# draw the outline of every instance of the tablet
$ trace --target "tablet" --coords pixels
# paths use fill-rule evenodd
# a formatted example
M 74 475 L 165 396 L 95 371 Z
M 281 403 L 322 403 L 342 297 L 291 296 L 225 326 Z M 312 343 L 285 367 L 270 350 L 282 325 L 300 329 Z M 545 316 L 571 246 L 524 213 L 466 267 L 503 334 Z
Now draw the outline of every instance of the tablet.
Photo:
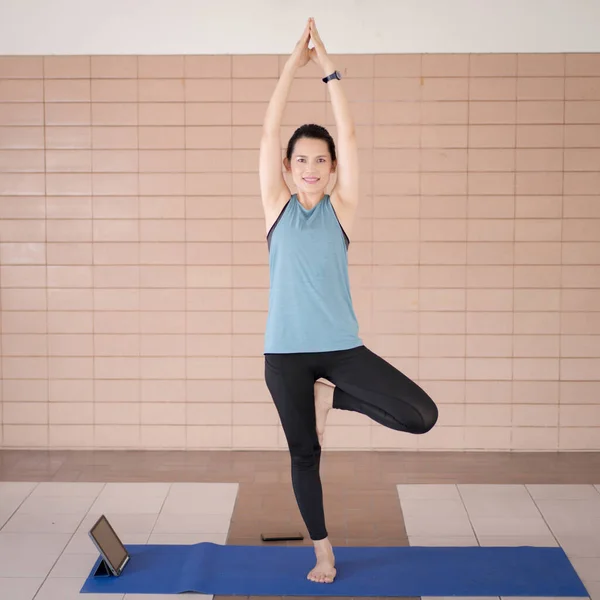
M 102 515 L 97 521 L 89 532 L 90 537 L 103 558 L 106 565 L 110 570 L 112 574 L 116 576 L 120 575 L 130 558 L 129 554 L 104 515 Z

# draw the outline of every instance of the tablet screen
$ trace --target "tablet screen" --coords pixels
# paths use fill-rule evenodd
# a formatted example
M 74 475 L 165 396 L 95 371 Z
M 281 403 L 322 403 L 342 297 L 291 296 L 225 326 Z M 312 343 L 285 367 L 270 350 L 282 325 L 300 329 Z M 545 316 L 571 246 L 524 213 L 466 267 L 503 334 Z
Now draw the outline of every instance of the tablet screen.
M 104 516 L 102 516 L 90 531 L 90 534 L 95 540 L 107 559 L 115 570 L 119 569 L 128 555 L 127 551 L 122 544 L 114 531 Z

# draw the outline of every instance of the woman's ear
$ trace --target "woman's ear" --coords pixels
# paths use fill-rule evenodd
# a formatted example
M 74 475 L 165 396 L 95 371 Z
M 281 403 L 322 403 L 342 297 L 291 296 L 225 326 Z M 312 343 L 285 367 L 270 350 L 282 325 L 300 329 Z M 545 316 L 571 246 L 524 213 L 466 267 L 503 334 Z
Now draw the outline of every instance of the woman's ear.
M 289 172 L 291 170 L 289 161 L 288 160 L 286 156 L 283 160 L 283 164 L 286 170 L 287 171 Z
M 335 160 L 332 162 L 331 173 L 335 173 L 336 172 L 337 164 L 337 160 Z

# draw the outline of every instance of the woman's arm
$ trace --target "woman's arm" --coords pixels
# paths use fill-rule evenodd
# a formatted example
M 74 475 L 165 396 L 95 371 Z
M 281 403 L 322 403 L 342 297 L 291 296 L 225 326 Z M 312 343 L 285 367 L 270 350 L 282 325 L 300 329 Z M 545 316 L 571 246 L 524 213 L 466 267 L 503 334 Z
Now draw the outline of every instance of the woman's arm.
M 337 180 L 332 193 L 332 199 L 335 195 L 341 204 L 349 207 L 354 206 L 358 203 L 359 195 L 359 171 L 358 148 L 354 122 L 341 80 L 332 79 L 327 82 L 337 130 Z M 317 30 L 313 19 L 310 19 L 310 35 L 315 47 L 310 50 L 310 57 L 321 66 L 324 76 L 330 75 L 336 70 L 333 62 L 327 53 Z
M 262 200 L 265 207 L 271 207 L 281 199 L 284 195 L 289 197 L 289 190 L 282 173 L 282 158 L 280 132 L 282 117 L 296 71 L 310 60 L 308 46 L 310 35 L 309 22 L 306 27 L 294 50 L 285 65 L 269 103 L 264 120 L 260 147 L 259 174 Z

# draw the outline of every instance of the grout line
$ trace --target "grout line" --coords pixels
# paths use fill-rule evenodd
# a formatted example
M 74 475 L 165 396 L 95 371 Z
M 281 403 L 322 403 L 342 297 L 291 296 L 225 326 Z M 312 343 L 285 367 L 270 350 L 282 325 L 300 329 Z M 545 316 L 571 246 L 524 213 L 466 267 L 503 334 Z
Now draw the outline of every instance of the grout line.
M 189 317 L 189 258 L 187 217 L 188 197 L 188 134 L 187 121 L 188 99 L 187 91 L 189 78 L 186 67 L 187 63 L 187 56 L 183 55 L 183 91 L 184 147 L 183 153 L 184 163 L 184 183 L 183 212 L 184 272 L 183 290 L 184 302 L 183 310 L 184 314 L 184 378 L 183 387 L 184 409 L 185 419 L 183 437 L 184 450 L 190 449 L 188 436 L 190 427 L 189 422 L 189 404 L 188 400 L 189 382 L 188 372 L 189 356 L 189 331 L 188 327 Z
M 459 484 L 455 484 L 456 489 L 459 496 L 459 498 L 467 516 L 467 518 L 471 527 L 472 533 L 476 541 L 478 546 L 481 546 L 480 540 L 478 536 L 472 521 L 471 516 L 466 505 L 464 497 L 459 486 Z
M 230 306 L 230 329 L 229 338 L 231 342 L 229 361 L 229 378 L 231 382 L 229 404 L 230 408 L 229 413 L 229 433 L 230 441 L 229 448 L 234 449 L 234 403 L 235 389 L 234 366 L 234 345 L 235 341 L 234 326 L 234 300 L 235 296 L 234 285 L 234 272 L 235 268 L 234 247 L 234 207 L 235 207 L 233 186 L 234 180 L 233 166 L 235 149 L 234 148 L 234 138 L 233 134 L 234 128 L 233 120 L 234 122 L 233 104 L 234 100 L 233 87 L 234 83 L 233 62 L 234 58 L 230 55 L 229 60 L 229 79 L 230 83 L 229 87 L 230 113 L 230 146 L 231 150 L 230 159 L 230 194 L 229 198 L 230 208 L 230 265 L 229 269 L 230 275 L 230 286 L 229 290 Z M 279 67 L 279 60 L 277 57 L 277 64 Z
M 563 109 L 562 130 L 562 137 L 561 168 L 562 172 L 561 185 L 560 228 L 560 248 L 559 283 L 558 330 L 558 367 L 557 384 L 558 388 L 557 399 L 557 406 L 556 425 L 557 433 L 556 446 L 558 451 L 560 451 L 561 445 L 561 411 L 562 401 L 561 384 L 562 380 L 563 334 L 562 327 L 563 323 L 564 279 L 563 259 L 564 251 L 564 230 L 565 178 L 565 156 L 566 150 L 565 146 L 566 136 L 566 86 L 567 78 L 566 55 L 563 55 L 563 96 L 562 105 Z
M 153 534 L 158 521 L 161 515 L 161 513 L 170 494 L 173 486 L 173 482 L 169 482 L 168 488 L 160 507 L 156 515 L 156 519 L 155 519 L 145 544 L 148 544 L 150 539 Z
M 419 135 L 418 144 L 418 194 L 417 217 L 417 277 L 416 286 L 417 320 L 416 351 L 417 355 L 415 376 L 419 386 L 422 387 L 421 378 L 421 367 L 422 359 L 421 352 L 422 346 L 421 341 L 423 311 L 421 305 L 422 293 L 422 271 L 421 267 L 422 251 L 422 224 L 423 186 L 422 187 L 423 174 L 422 165 L 423 145 L 422 141 L 423 135 L 423 89 L 425 84 L 425 80 L 423 74 L 423 53 L 419 53 L 419 97 L 417 101 L 419 113 L 418 131 Z M 422 448 L 421 439 L 417 438 L 415 445 L 417 449 Z
M 136 388 L 136 396 L 138 408 L 138 448 L 144 449 L 142 442 L 142 409 L 141 405 L 142 397 L 142 334 L 141 330 L 142 318 L 141 302 L 142 294 L 141 276 L 142 272 L 141 258 L 142 228 L 140 191 L 141 193 L 140 152 L 140 82 L 140 57 L 138 54 L 135 61 L 136 65 L 136 125 L 137 165 L 137 238 L 136 246 L 137 256 L 137 302 L 138 308 L 136 317 L 137 323 L 137 364 L 136 366 L 138 377 Z
M 548 530 L 556 542 L 558 547 L 562 548 L 560 542 L 556 536 L 550 525 L 547 520 L 542 511 L 533 497 L 526 483 L 523 486 L 534 504 L 546 526 L 547 526 Z
M 50 574 L 60 560 L 65 554 L 66 549 L 76 535 L 79 528 L 85 520 L 89 513 L 93 505 L 106 486 L 105 482 L 103 486 L 99 491 L 90 506 L 81 519 L 79 523 L 60 552 L 56 559 L 52 564 L 48 570 L 46 575 L 41 583 L 32 600 L 35 600 L 42 589 L 46 582 L 50 578 Z
M 509 450 L 514 450 L 514 413 L 515 405 L 514 401 L 515 383 L 514 375 L 515 363 L 515 322 L 516 318 L 515 301 L 516 241 L 517 213 L 517 182 L 518 174 L 517 169 L 518 125 L 518 84 L 519 80 L 518 59 L 518 54 L 515 57 L 515 86 L 514 109 L 513 117 L 514 121 L 513 148 L 513 175 L 512 198 L 512 257 L 511 280 L 511 309 L 512 313 L 511 324 L 512 326 L 510 334 L 511 356 L 510 404 L 509 448 Z
M 371 182 L 370 197 L 371 206 L 370 215 L 370 255 L 369 276 L 370 284 L 368 288 L 369 308 L 369 321 L 368 326 L 369 336 L 373 336 L 375 316 L 374 303 L 375 305 L 374 272 L 375 265 L 374 254 L 374 247 L 375 229 L 374 225 L 376 216 L 375 171 L 375 140 L 376 118 L 376 91 L 375 87 L 376 75 L 376 54 L 373 54 L 371 65 L 371 92 L 372 96 L 371 105 L 371 133 L 370 156 L 370 184 Z M 369 451 L 378 450 L 374 443 L 375 430 L 374 423 L 369 423 Z
M 48 188 L 47 183 L 48 179 L 47 160 L 47 126 L 46 111 L 47 107 L 45 89 L 46 91 L 46 59 L 43 55 L 41 58 L 42 74 L 42 105 L 44 172 L 44 246 L 45 261 L 44 275 L 45 319 L 45 363 L 46 369 L 45 386 L 46 398 L 45 396 L 46 414 L 46 442 L 45 447 L 50 448 L 50 381 L 49 330 L 49 288 L 48 281 L 49 277 L 48 252 Z
M 466 152 L 466 180 L 465 217 L 466 224 L 465 257 L 464 303 L 464 331 L 463 354 L 464 358 L 463 373 L 463 383 L 462 422 L 462 446 L 466 448 L 467 410 L 467 392 L 468 384 L 467 373 L 468 351 L 468 337 L 469 333 L 468 326 L 469 305 L 468 301 L 469 295 L 469 289 L 467 284 L 468 272 L 469 228 L 470 217 L 469 210 L 470 201 L 469 203 L 470 194 L 469 185 L 470 165 L 469 161 L 470 155 L 470 142 L 471 130 L 470 126 L 471 110 L 471 83 L 472 77 L 471 73 L 472 53 L 468 56 L 467 89 L 467 108 L 466 125 L 467 129 Z
M 93 133 L 94 127 L 92 105 L 93 107 L 92 72 L 92 60 L 90 55 L 90 146 L 89 150 L 90 156 L 91 183 L 90 196 L 91 258 L 91 268 L 92 272 L 91 283 L 91 309 L 92 313 L 91 326 L 92 348 L 92 378 L 91 383 L 92 387 L 91 391 L 92 403 L 92 447 L 97 448 L 97 426 L 96 413 L 97 409 L 96 398 L 96 383 L 97 379 L 96 366 L 97 362 L 96 357 L 96 332 L 95 328 L 96 312 L 96 275 L 94 229 L 94 187 L 93 183 L 94 179 L 94 154 Z

